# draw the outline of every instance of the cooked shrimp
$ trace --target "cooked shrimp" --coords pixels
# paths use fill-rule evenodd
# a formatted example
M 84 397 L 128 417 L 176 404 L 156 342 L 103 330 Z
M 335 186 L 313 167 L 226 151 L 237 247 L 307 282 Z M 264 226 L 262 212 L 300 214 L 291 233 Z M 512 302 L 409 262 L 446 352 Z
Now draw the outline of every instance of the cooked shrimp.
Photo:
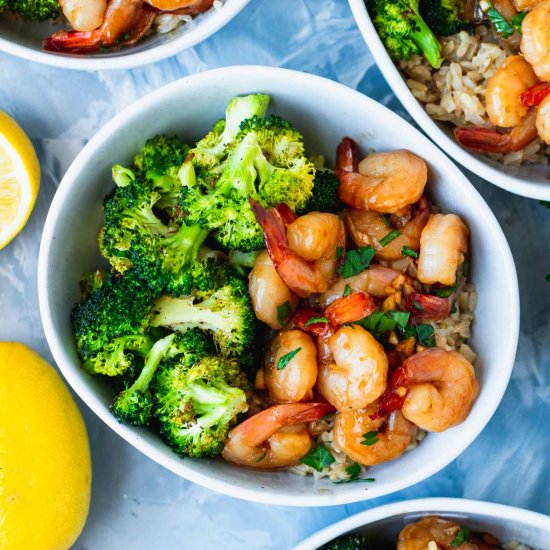
M 402 455 L 414 439 L 417 432 L 416 426 L 404 418 L 403 414 L 399 411 L 392 412 L 387 420 L 378 418 L 374 419 L 371 416 L 374 410 L 372 406 L 363 411 L 351 411 L 341 412 L 337 414 L 332 435 L 335 446 L 339 448 L 352 460 L 366 466 L 372 466 L 395 459 Z
M 321 293 L 327 290 L 335 278 L 338 265 L 338 249 L 345 249 L 345 229 L 338 217 L 332 214 L 315 212 L 299 217 L 285 229 L 284 224 L 278 215 L 264 209 L 259 202 L 251 199 L 250 203 L 256 217 L 264 232 L 267 248 L 279 275 L 291 291 L 301 297 L 306 297 L 313 293 Z
M 519 12 L 532 10 L 537 4 L 540 4 L 542 0 L 512 0 L 512 2 L 516 10 Z
M 453 214 L 433 214 L 421 233 L 420 244 L 420 251 L 418 262 L 417 278 L 423 283 L 428 284 L 439 283 L 450 286 L 455 284 L 457 268 L 463 264 L 468 247 L 469 230 L 459 217 Z
M 317 379 L 317 352 L 315 343 L 310 335 L 300 330 L 290 330 L 277 333 L 271 342 L 266 358 L 264 370 L 264 381 L 270 396 L 275 402 L 286 403 L 294 403 L 312 397 L 312 389 Z M 299 350 L 285 365 L 281 366 L 281 359 Z
M 539 106 L 543 99 L 550 94 L 550 83 L 542 82 L 538 82 L 523 92 L 520 99 L 523 104 L 527 107 Z
M 67 19 L 73 29 L 77 31 L 91 31 L 98 28 L 102 25 L 107 7 L 107 0 L 60 0 L 60 4 L 64 15 Z
M 389 294 L 391 284 L 401 273 L 397 270 L 377 265 L 371 265 L 369 268 L 354 276 L 347 278 L 340 278 L 324 293 L 320 296 L 320 303 L 322 307 L 326 307 L 334 301 L 342 296 L 348 286 L 351 291 L 356 292 L 360 291 L 374 297 L 383 298 Z
M 357 321 L 373 313 L 377 308 L 376 303 L 372 298 L 363 292 L 354 292 L 346 296 L 342 296 L 334 301 L 324 310 L 324 314 L 334 326 L 339 326 Z
M 550 144 L 550 96 L 547 95 L 541 102 L 537 110 L 536 122 L 536 126 L 539 137 L 547 144 Z
M 521 51 L 527 61 L 532 67 L 536 75 L 542 80 L 546 82 L 550 82 L 550 37 L 548 30 L 550 27 L 550 0 L 545 0 L 536 4 L 531 11 L 529 11 L 523 20 L 522 25 Z
M 204 12 L 211 8 L 215 0 L 144 0 L 150 5 L 160 11 L 169 12 L 176 12 L 177 14 L 196 15 Z
M 524 92 L 537 83 L 537 78 L 530 64 L 521 55 L 515 55 L 507 58 L 494 74 L 488 79 L 485 96 L 486 100 L 486 110 L 492 125 L 508 128 L 518 126 L 529 110 L 521 101 L 521 97 Z
M 518 125 L 508 132 L 504 132 L 496 129 L 491 129 L 475 127 L 458 127 L 454 129 L 454 133 L 455 137 L 460 144 L 473 150 L 484 153 L 506 153 L 519 151 L 534 141 L 538 136 L 536 125 L 536 109 L 532 108 Z
M 424 204 L 424 208 L 419 209 L 412 219 L 398 228 L 390 228 L 383 215 L 377 212 L 356 209 L 352 209 L 346 214 L 345 222 L 352 239 L 357 246 L 372 246 L 376 251 L 376 257 L 389 261 L 403 258 L 402 251 L 404 246 L 418 252 L 420 245 L 420 235 L 430 216 L 430 210 Z M 398 236 L 385 245 L 380 244 L 393 231 L 398 231 Z
M 157 12 L 143 8 L 143 0 L 112 0 L 108 5 L 102 24 L 99 28 L 89 31 L 59 31 L 44 41 L 45 50 L 73 53 L 83 53 L 96 51 L 103 47 L 108 47 L 116 45 L 131 45 L 143 37 L 153 24 Z
M 329 355 L 322 354 L 326 360 L 320 365 L 317 386 L 318 391 L 332 404 L 339 410 L 359 410 L 373 402 L 383 394 L 387 384 L 388 362 L 384 349 L 370 333 L 358 325 L 341 327 L 334 335 L 327 339 Z
M 231 430 L 222 453 L 224 459 L 239 466 L 256 469 L 276 469 L 288 467 L 296 464 L 311 448 L 311 438 L 304 423 L 316 421 L 334 411 L 333 407 L 326 403 L 295 403 L 273 406 L 249 418 Z
M 297 296 L 291 292 L 279 276 L 267 251 L 263 251 L 256 259 L 254 266 L 249 275 L 249 292 L 254 312 L 257 318 L 273 329 L 282 329 L 281 325 L 279 321 L 278 307 L 288 303 L 292 312 L 297 306 L 299 301 Z
M 398 537 L 397 550 L 431 550 L 430 543 L 434 543 L 434 550 L 452 550 L 457 547 L 461 550 L 489 550 L 500 548 L 499 542 L 490 535 L 482 535 L 482 539 L 475 534 L 470 533 L 467 541 L 465 541 L 457 545 L 455 540 L 461 528 L 460 524 L 454 521 L 441 518 L 434 516 L 426 516 L 419 520 L 404 527 Z
M 380 402 L 377 415 L 384 416 L 392 410 L 400 408 L 407 419 L 426 431 L 441 432 L 463 422 L 468 415 L 478 394 L 479 390 L 473 366 L 458 352 L 432 348 L 415 354 L 409 358 L 395 372 L 386 392 Z
M 398 213 L 404 208 L 419 201 L 424 191 L 427 180 L 427 167 L 425 161 L 416 155 L 405 150 L 377 153 L 371 153 L 359 163 L 359 151 L 356 143 L 350 138 L 344 138 L 337 150 L 336 173 L 340 181 L 339 196 L 342 201 L 352 207 L 364 210 L 371 210 L 383 213 Z

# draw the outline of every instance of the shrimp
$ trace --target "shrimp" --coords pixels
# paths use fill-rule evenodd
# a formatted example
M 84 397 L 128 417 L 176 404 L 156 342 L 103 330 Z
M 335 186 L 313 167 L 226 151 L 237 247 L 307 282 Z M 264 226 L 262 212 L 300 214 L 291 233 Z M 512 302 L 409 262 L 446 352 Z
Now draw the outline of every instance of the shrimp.
M 479 392 L 479 388 L 473 366 L 460 353 L 453 351 L 446 351 L 439 348 L 431 348 L 418 353 L 410 357 L 395 371 L 391 381 L 378 407 L 377 416 L 384 416 L 390 412 L 400 408 L 405 418 L 426 431 L 439 432 L 444 431 L 464 421 L 468 415 Z
M 434 550 L 451 550 L 456 547 L 462 550 L 489 550 L 499 548 L 498 542 L 495 538 L 495 544 L 481 540 L 475 535 L 470 534 L 467 541 L 462 542 L 458 545 L 454 542 L 461 528 L 457 522 L 433 516 L 427 516 L 404 527 L 399 534 L 397 544 L 397 550 L 431 550 L 430 543 L 434 543 Z
M 280 277 L 291 291 L 303 298 L 313 293 L 321 293 L 327 290 L 335 277 L 339 261 L 337 251 L 345 249 L 345 230 L 342 221 L 333 214 L 314 212 L 299 217 L 286 228 L 280 216 L 271 211 L 265 210 L 257 201 L 250 199 L 251 208 L 263 230 L 268 251 Z
M 354 292 L 346 296 L 342 296 L 334 301 L 324 310 L 324 314 L 332 324 L 337 326 L 357 321 L 373 313 L 377 309 L 376 302 L 369 296 L 363 292 Z
M 537 110 L 536 122 L 536 126 L 537 130 L 539 136 L 545 143 L 550 145 L 550 96 L 546 96 L 541 102 Z
M 301 401 L 307 398 L 311 398 L 313 394 L 312 389 L 317 379 L 317 355 L 316 346 L 311 336 L 300 330 L 289 330 L 277 333 L 272 340 L 266 357 L 264 371 L 264 382 L 270 396 L 275 402 L 286 403 L 293 403 Z M 296 353 L 285 365 L 281 363 L 281 359 L 292 353 Z
M 543 99 L 550 94 L 550 83 L 542 82 L 538 82 L 523 92 L 520 99 L 523 105 L 527 107 L 539 106 Z
M 196 15 L 204 12 L 211 8 L 215 0 L 144 0 L 150 5 L 159 11 L 176 13 L 182 15 Z
M 469 230 L 459 217 L 453 214 L 433 214 L 421 233 L 420 244 L 420 251 L 418 262 L 417 279 L 424 284 L 440 283 L 451 286 L 455 284 L 457 268 L 463 264 L 468 247 Z
M 415 425 L 404 418 L 403 414 L 399 411 L 392 412 L 386 420 L 380 418 L 372 419 L 373 406 L 363 411 L 349 411 L 337 413 L 332 434 L 334 445 L 340 449 L 352 460 L 366 466 L 372 466 L 395 459 L 402 455 L 416 437 L 417 429 Z
M 519 12 L 532 10 L 537 5 L 541 3 L 541 0 L 511 0 L 516 10 Z
M 296 403 L 272 406 L 249 418 L 231 430 L 221 455 L 225 460 L 239 466 L 254 469 L 277 469 L 289 467 L 294 465 L 311 449 L 311 437 L 304 423 L 316 421 L 334 411 L 334 407 L 326 403 Z
M 528 112 L 528 108 L 521 102 L 521 97 L 524 92 L 537 83 L 537 78 L 530 64 L 521 55 L 515 55 L 507 58 L 494 74 L 488 79 L 485 96 L 487 113 L 492 124 L 500 127 L 511 128 L 519 125 Z
M 100 27 L 90 31 L 59 31 L 44 41 L 43 48 L 49 51 L 72 53 L 83 53 L 96 51 L 103 47 L 126 45 L 131 45 L 143 37 L 153 24 L 157 12 L 143 8 L 143 0 L 112 0 L 108 5 L 103 21 Z
M 548 31 L 550 27 L 550 0 L 545 0 L 536 4 L 531 11 L 529 11 L 523 20 L 521 28 L 522 30 L 522 35 L 520 48 L 526 60 L 531 66 L 538 78 L 546 82 L 550 82 L 550 37 Z
M 76 31 L 91 31 L 96 29 L 102 25 L 107 7 L 107 0 L 60 0 L 60 4 L 64 15 L 67 19 L 71 26 Z
M 419 201 L 424 191 L 427 180 L 427 167 L 425 161 L 411 152 L 405 150 L 377 153 L 371 153 L 359 163 L 359 151 L 356 143 L 350 138 L 344 138 L 337 148 L 336 173 L 340 181 L 338 193 L 341 200 L 350 206 L 363 210 L 371 210 L 383 213 L 397 213 L 406 207 Z
M 382 214 L 376 212 L 352 209 L 347 214 L 345 220 L 347 228 L 355 244 L 360 247 L 369 245 L 375 248 L 377 258 L 390 261 L 403 258 L 402 251 L 404 246 L 418 252 L 420 245 L 420 235 L 430 216 L 430 211 L 427 205 L 427 201 L 421 202 L 422 206 L 411 220 L 396 228 L 390 227 Z M 398 230 L 398 236 L 386 244 L 381 244 L 392 232 Z
M 318 391 L 333 405 L 339 410 L 359 410 L 373 402 L 383 394 L 387 384 L 388 360 L 383 348 L 370 333 L 358 325 L 342 327 L 327 339 L 328 349 L 320 354 L 325 360 L 320 364 L 317 386 Z
M 267 324 L 270 328 L 278 330 L 282 328 L 279 319 L 278 307 L 288 303 L 291 312 L 297 307 L 299 299 L 285 284 L 279 276 L 267 251 L 263 251 L 256 259 L 254 266 L 249 275 L 249 292 L 255 315 L 261 321 Z

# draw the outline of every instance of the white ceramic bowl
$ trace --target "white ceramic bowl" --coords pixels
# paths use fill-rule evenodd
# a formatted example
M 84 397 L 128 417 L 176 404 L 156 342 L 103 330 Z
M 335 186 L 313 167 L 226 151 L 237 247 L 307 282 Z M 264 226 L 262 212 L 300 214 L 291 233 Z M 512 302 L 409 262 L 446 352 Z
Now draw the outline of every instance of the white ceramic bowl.
M 373 25 L 363 0 L 348 0 L 358 26 L 379 68 L 393 91 L 415 121 L 428 135 L 432 140 L 452 158 L 474 173 L 497 186 L 519 195 L 544 200 L 550 200 L 550 166 L 539 164 L 516 166 L 506 166 L 483 155 L 475 153 L 463 147 L 457 143 L 453 135 L 451 125 L 434 121 L 427 113 L 421 103 L 417 101 L 410 91 L 404 79 L 385 49 Z
M 47 52 L 42 49 L 43 40 L 58 30 L 67 27 L 49 22 L 35 23 L 22 21 L 18 22 L 0 16 L 0 50 L 33 61 L 65 69 L 92 70 L 127 69 L 138 67 L 167 58 L 195 45 L 209 37 L 235 17 L 251 0 L 225 0 L 225 5 L 220 9 L 212 9 L 195 17 L 192 22 L 166 34 L 154 33 L 134 46 L 107 53 L 80 55 Z
M 51 350 L 66 379 L 89 407 L 117 433 L 154 460 L 180 475 L 210 488 L 246 499 L 285 505 L 330 505 L 373 498 L 399 490 L 425 479 L 455 459 L 480 433 L 499 404 L 508 382 L 517 346 L 519 312 L 517 280 L 511 253 L 501 229 L 487 205 L 454 164 L 435 146 L 405 121 L 374 101 L 337 83 L 311 75 L 280 69 L 247 66 L 221 69 L 191 76 L 157 90 L 123 111 L 96 134 L 76 158 L 60 185 L 52 204 L 44 229 L 39 260 L 39 295 L 42 320 Z M 220 460 L 180 460 L 152 431 L 120 425 L 108 410 L 113 392 L 103 380 L 91 376 L 80 368 L 74 345 L 69 313 L 79 298 L 78 280 L 83 271 L 95 269 L 101 261 L 97 245 L 97 235 L 102 223 L 102 199 L 113 188 L 109 171 L 114 162 L 128 163 L 146 138 L 158 133 L 178 134 L 191 141 L 203 136 L 222 115 L 231 96 L 252 92 L 266 92 L 272 96 L 271 110 L 290 120 L 305 134 L 307 151 L 325 154 L 332 164 L 336 147 L 343 136 L 351 135 L 366 148 L 388 149 L 407 148 L 427 159 L 430 171 L 429 192 L 437 203 L 463 217 L 472 231 L 472 277 L 480 294 L 472 345 L 479 353 L 478 370 L 481 393 L 466 423 L 444 433 L 431 435 L 414 451 L 372 470 L 376 481 L 366 489 L 364 484 L 339 484 L 298 477 L 287 472 L 261 473 L 235 468 Z
M 550 538 L 550 518 L 545 515 L 513 507 L 480 501 L 448 498 L 433 498 L 397 502 L 362 512 L 325 528 L 297 545 L 293 550 L 316 550 L 324 544 L 343 534 L 356 532 L 365 534 L 370 539 L 373 549 L 383 548 L 389 550 L 394 548 L 398 533 L 407 524 L 427 515 L 436 515 L 457 521 L 474 531 L 486 532 L 492 534 L 503 542 L 518 540 L 535 548 L 548 549 Z

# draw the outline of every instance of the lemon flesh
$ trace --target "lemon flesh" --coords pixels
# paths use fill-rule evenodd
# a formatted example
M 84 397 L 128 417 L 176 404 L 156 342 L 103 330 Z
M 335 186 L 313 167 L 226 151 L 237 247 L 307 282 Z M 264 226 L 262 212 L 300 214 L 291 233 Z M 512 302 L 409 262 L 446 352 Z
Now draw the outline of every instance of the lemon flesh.
M 37 197 L 40 183 L 40 167 L 35 151 L 30 140 L 18 124 L 5 113 L 0 112 L 0 249 L 10 242 L 21 230 L 29 217 Z
M 88 439 L 85 424 L 70 393 L 54 369 L 37 354 L 22 344 L 11 342 L 0 342 L 0 550 L 67 550 L 75 541 L 83 528 L 89 509 L 91 479 L 91 464 Z

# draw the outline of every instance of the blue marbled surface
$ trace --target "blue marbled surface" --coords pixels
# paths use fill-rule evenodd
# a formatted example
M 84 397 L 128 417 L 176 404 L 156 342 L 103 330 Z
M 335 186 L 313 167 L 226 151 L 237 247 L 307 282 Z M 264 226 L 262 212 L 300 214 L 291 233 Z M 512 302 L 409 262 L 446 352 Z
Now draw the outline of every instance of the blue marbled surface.
M 508 237 L 517 266 L 521 292 L 521 339 L 511 383 L 501 404 L 487 428 L 457 460 L 427 481 L 388 497 L 357 504 L 316 509 L 266 506 L 225 497 L 183 480 L 149 460 L 113 433 L 82 404 L 91 439 L 94 469 L 92 504 L 88 523 L 75 547 L 80 550 L 217 548 L 232 549 L 286 549 L 325 525 L 372 506 L 403 499 L 432 496 L 464 497 L 499 502 L 550 514 L 550 435 L 550 283 L 543 279 L 550 270 L 550 211 L 536 201 L 514 196 L 468 174 L 494 211 Z M 166 61 L 139 70 L 98 73 L 81 73 L 44 67 L 0 53 L 0 108 L 17 118 L 33 140 L 42 161 L 43 181 L 37 205 L 22 234 L 0 253 L 0 340 L 14 339 L 25 342 L 51 360 L 39 318 L 36 284 L 36 267 L 40 237 L 47 210 L 64 171 L 86 141 L 114 115 L 137 98 L 184 75 L 231 64 L 262 64 L 291 68 L 319 74 L 362 91 L 406 116 L 381 76 L 365 46 L 345 0 L 255 0 L 225 28 L 199 46 Z

